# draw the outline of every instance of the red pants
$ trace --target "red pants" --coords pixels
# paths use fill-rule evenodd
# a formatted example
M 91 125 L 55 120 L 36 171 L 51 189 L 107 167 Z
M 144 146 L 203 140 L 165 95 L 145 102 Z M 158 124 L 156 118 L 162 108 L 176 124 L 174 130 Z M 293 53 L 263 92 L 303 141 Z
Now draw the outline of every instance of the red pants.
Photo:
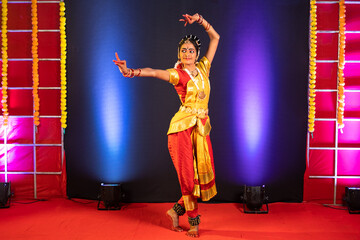
M 176 169 L 181 189 L 182 196 L 178 202 L 181 206 L 185 207 L 188 216 L 192 218 L 196 217 L 198 214 L 197 199 L 192 195 L 194 187 L 194 167 L 193 146 L 191 138 L 191 134 L 193 129 L 193 127 L 180 132 L 171 134 L 168 135 L 168 146 L 171 157 L 174 165 Z M 209 135 L 207 138 L 207 143 L 209 148 L 209 152 L 211 157 L 213 168 L 214 169 L 213 159 L 212 148 Z M 187 204 L 184 204 L 184 199 L 189 199 L 194 202 L 194 209 L 187 209 Z M 203 119 L 203 123 L 204 125 L 207 119 Z

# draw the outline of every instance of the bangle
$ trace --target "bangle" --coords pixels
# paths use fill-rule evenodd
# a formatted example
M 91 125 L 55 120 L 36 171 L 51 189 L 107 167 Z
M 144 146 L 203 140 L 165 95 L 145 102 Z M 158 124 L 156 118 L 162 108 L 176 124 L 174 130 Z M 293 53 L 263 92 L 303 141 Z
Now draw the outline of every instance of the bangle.
M 138 71 L 139 69 L 138 75 L 137 73 L 136 77 L 139 77 L 141 73 L 141 69 L 139 67 Z
M 131 69 L 128 69 L 128 70 L 127 74 L 125 74 L 123 73 L 124 78 L 125 77 L 129 77 L 130 75 Z
M 208 32 L 209 31 L 211 27 L 210 23 L 209 22 L 205 28 L 205 31 Z
M 200 23 L 198 24 L 202 25 L 204 18 L 203 19 L 202 15 L 198 14 L 199 16 L 199 20 L 198 18 L 197 23 Z
M 130 68 L 127 70 L 129 70 L 127 74 L 123 74 L 124 78 L 125 77 L 133 78 L 134 76 L 134 69 Z
M 129 77 L 129 78 L 133 78 L 134 76 L 134 69 L 131 69 L 131 73 Z

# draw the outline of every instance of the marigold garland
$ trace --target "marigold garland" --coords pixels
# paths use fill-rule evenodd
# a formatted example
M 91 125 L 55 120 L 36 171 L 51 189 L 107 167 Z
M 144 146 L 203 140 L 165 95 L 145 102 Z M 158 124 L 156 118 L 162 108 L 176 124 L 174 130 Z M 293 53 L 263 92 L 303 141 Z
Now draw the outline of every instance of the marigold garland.
M 2 49 L 1 47 L 2 53 L 2 103 L 3 121 L 3 125 L 6 126 L 8 125 L 8 116 L 9 116 L 7 100 L 8 96 L 7 92 L 8 84 L 8 77 L 7 79 L 8 73 L 8 48 L 7 27 L 7 20 L 8 10 L 7 5 L 8 1 L 7 0 L 3 0 L 2 3 L 2 23 L 1 21 L 2 29 Z
M 315 103 L 315 99 L 316 95 L 315 91 L 316 83 L 316 65 L 317 35 L 317 11 L 316 0 L 311 0 L 310 3 L 310 45 L 309 68 L 309 88 L 308 115 L 308 132 L 313 133 L 315 129 L 314 127 L 315 125 L 315 109 L 316 111 Z
M 38 90 L 39 84 L 39 78 L 38 65 L 39 61 L 38 56 L 38 26 L 37 5 L 37 0 L 32 0 L 31 8 L 32 20 L 32 52 L 33 62 L 32 66 L 33 84 L 33 92 L 34 110 L 33 117 L 35 126 L 37 126 L 40 124 L 39 117 L 39 108 L 40 102 Z
M 338 56 L 339 60 L 338 65 L 338 100 L 337 115 L 338 127 L 342 133 L 344 126 L 343 120 L 344 118 L 345 96 L 344 92 L 345 88 L 344 68 L 345 64 L 345 10 L 346 12 L 345 5 L 345 0 L 340 0 L 339 3 L 339 43 Z
M 66 45 L 67 47 L 66 39 L 65 24 L 66 26 L 65 9 L 65 4 L 62 0 L 62 2 L 60 2 L 60 47 L 61 51 L 60 64 L 60 70 L 61 92 L 61 100 L 60 104 L 61 110 L 61 126 L 64 130 L 67 126 L 66 121 L 67 120 L 66 103 L 67 90 L 66 89 L 66 52 Z

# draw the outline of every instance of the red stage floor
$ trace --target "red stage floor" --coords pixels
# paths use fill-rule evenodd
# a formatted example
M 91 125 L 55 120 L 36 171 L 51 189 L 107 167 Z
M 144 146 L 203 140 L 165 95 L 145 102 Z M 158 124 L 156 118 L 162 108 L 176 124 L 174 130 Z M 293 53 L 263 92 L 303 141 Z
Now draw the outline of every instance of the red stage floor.
M 93 239 L 100 240 L 108 239 L 145 240 L 167 239 L 171 240 L 184 239 L 191 239 L 183 233 L 170 232 L 165 212 L 174 204 L 170 203 L 137 203 L 129 204 L 119 211 L 98 211 L 96 202 L 84 204 L 64 199 L 51 199 L 51 200 L 28 204 L 13 203 L 9 209 L 0 209 L 0 240 L 25 239 L 47 240 L 58 239 L 77 239 L 82 240 Z M 313 203 L 274 203 L 269 205 L 270 214 L 244 214 L 240 204 L 229 203 L 225 204 L 199 204 L 202 222 L 200 228 L 200 239 L 226 240 L 231 239 L 245 239 L 264 240 L 271 239 L 304 240 L 315 239 L 334 240 L 344 239 L 348 240 L 360 239 L 360 215 L 351 215 L 347 211 L 334 209 Z M 180 222 L 182 226 L 187 226 L 186 220 L 183 216 Z M 85 200 L 78 200 L 85 203 Z

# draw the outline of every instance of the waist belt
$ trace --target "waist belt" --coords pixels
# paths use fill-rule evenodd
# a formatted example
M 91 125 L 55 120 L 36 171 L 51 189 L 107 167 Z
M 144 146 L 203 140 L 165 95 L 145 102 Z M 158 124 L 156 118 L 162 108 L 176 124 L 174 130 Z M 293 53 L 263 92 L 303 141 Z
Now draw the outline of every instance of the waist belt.
M 208 114 L 208 109 L 198 108 L 200 109 L 198 109 L 184 106 L 180 106 L 180 111 L 188 113 L 195 114 L 200 118 L 205 118 Z

